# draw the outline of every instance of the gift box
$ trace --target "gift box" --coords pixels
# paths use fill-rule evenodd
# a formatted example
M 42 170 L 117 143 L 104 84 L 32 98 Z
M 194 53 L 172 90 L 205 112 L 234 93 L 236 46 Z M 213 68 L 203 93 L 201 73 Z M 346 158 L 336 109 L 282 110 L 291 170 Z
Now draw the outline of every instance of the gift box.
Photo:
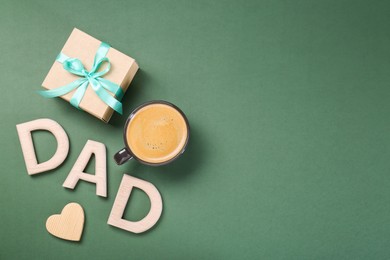
M 139 67 L 135 60 L 104 43 L 85 33 L 74 27 L 72 32 L 51 68 L 42 84 L 46 91 L 38 91 L 45 97 L 60 97 L 69 102 L 74 106 L 85 111 L 107 123 L 110 119 L 114 110 L 121 114 L 122 108 L 121 99 L 135 75 Z

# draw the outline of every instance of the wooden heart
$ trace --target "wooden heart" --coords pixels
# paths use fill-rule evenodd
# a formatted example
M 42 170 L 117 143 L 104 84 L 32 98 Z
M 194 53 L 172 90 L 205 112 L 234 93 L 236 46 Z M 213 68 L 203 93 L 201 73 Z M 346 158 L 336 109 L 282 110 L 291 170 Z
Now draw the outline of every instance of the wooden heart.
M 77 203 L 70 203 L 65 206 L 60 214 L 53 215 L 48 218 L 46 222 L 46 228 L 49 233 L 59 238 L 72 241 L 80 241 L 83 229 L 84 221 L 84 212 L 82 207 Z

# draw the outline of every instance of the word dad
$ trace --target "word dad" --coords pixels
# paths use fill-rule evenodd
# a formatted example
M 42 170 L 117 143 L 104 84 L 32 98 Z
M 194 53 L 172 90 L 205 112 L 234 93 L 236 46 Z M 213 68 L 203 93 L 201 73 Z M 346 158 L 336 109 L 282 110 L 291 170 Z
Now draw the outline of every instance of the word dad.
M 135 233 L 142 233 L 154 226 L 160 217 L 162 212 L 162 198 L 156 187 L 152 184 L 146 181 L 124 174 L 120 185 L 107 223 L 113 226 Z M 28 174 L 32 175 L 55 169 L 66 159 L 69 149 L 69 140 L 67 135 L 63 128 L 56 121 L 49 119 L 39 119 L 20 124 L 16 126 Z M 62 186 L 73 190 L 79 180 L 82 180 L 96 184 L 96 194 L 103 197 L 107 197 L 106 168 L 106 148 L 104 144 L 92 140 L 88 140 Z M 135 222 L 123 219 L 122 217 L 133 187 L 143 190 L 149 198 L 151 203 L 149 213 L 142 219 Z M 44 162 L 38 163 L 35 152 L 31 132 L 38 130 L 46 130 L 53 134 L 57 142 L 57 148 L 55 154 L 48 160 Z M 90 174 L 83 172 L 94 153 L 96 159 L 95 174 Z

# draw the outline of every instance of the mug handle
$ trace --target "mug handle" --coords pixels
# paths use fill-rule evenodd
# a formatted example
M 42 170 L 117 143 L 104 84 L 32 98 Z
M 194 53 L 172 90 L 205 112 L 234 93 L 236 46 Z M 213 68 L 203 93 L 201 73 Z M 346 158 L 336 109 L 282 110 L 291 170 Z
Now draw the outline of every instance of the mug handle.
M 126 148 L 123 148 L 114 155 L 114 159 L 115 161 L 118 165 L 122 165 L 123 164 L 129 160 L 131 160 L 133 157 L 130 153 Z

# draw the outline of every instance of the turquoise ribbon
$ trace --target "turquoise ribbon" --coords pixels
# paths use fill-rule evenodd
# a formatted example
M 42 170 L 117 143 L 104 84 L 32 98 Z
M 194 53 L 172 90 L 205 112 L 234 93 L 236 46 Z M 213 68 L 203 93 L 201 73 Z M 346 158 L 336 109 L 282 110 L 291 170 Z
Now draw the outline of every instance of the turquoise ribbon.
M 114 94 L 120 101 L 124 94 L 120 86 L 101 77 L 104 75 L 110 70 L 111 66 L 109 59 L 105 57 L 110 47 L 108 44 L 102 42 L 95 56 L 93 65 L 91 70 L 87 71 L 80 60 L 76 58 L 70 58 L 61 52 L 57 57 L 56 61 L 60 62 L 65 70 L 75 75 L 82 77 L 66 85 L 50 90 L 44 90 L 38 91 L 39 94 L 47 98 L 59 97 L 68 93 L 75 89 L 77 89 L 70 100 L 70 103 L 75 107 L 79 109 L 79 105 L 89 84 L 100 99 L 119 114 L 122 114 L 122 103 L 108 93 L 107 90 Z M 100 71 L 99 70 L 103 63 L 107 63 L 106 67 Z

